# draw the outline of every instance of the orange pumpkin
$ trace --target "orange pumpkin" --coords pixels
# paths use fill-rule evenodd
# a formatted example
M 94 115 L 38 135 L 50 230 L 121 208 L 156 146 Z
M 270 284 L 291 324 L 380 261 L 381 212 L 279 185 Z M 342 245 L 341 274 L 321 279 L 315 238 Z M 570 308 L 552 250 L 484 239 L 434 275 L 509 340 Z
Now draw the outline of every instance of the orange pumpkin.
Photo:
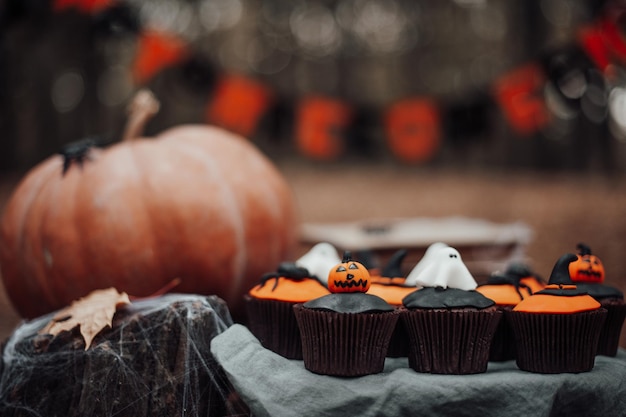
M 366 267 L 362 264 L 352 260 L 349 252 L 345 252 L 341 263 L 332 268 L 328 277 L 328 288 L 331 293 L 354 292 L 367 292 L 370 287 L 370 274 Z
M 243 316 L 243 294 L 257 283 L 260 276 L 291 255 L 297 239 L 295 204 L 290 188 L 276 167 L 246 139 L 221 129 L 203 125 L 187 125 L 166 130 L 154 138 L 140 138 L 121 142 L 104 149 L 90 148 L 84 154 L 74 152 L 69 160 L 56 154 L 32 169 L 17 187 L 7 204 L 0 226 L 0 266 L 6 292 L 18 313 L 28 319 L 59 308 L 95 289 L 110 287 L 138 296 L 151 294 L 178 276 L 182 280 L 176 291 L 203 294 L 215 294 L 226 300 L 234 317 Z M 128 137 L 135 137 L 149 115 L 130 118 Z
M 597 256 L 593 255 L 590 248 L 582 242 L 577 245 L 577 260 L 569 264 L 569 269 L 570 277 L 573 282 L 594 283 L 604 283 L 605 271 L 602 261 Z

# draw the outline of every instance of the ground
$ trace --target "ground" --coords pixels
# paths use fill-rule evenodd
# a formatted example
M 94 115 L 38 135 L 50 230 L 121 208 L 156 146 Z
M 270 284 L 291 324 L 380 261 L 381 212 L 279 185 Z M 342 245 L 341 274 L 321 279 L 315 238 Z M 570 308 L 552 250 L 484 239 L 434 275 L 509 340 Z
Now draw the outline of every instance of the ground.
M 533 236 L 525 251 L 534 270 L 544 277 L 548 276 L 557 258 L 567 252 L 573 252 L 578 241 L 587 243 L 604 262 L 607 273 L 606 283 L 626 291 L 626 216 L 626 178 L 597 174 L 518 172 L 410 168 L 384 164 L 372 166 L 355 164 L 350 167 L 307 163 L 281 162 L 279 166 L 292 188 L 302 222 L 338 222 L 377 218 L 443 217 L 456 216 L 484 219 L 499 223 L 523 222 L 533 230 Z M 6 338 L 19 321 L 4 292 L 0 290 L 0 338 Z M 4 176 L 0 184 L 0 208 L 4 206 L 20 175 Z M 622 331 L 621 346 L 626 347 L 626 333 Z

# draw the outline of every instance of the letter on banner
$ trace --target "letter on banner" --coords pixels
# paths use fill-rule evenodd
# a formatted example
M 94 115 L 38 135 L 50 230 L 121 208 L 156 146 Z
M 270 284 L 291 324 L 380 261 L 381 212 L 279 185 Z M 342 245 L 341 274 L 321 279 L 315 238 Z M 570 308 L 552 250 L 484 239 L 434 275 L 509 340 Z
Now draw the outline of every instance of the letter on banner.
M 268 109 L 273 99 L 273 93 L 265 84 L 253 79 L 239 74 L 227 74 L 218 80 L 214 94 L 208 105 L 206 112 L 206 119 L 208 123 L 217 125 L 248 138 L 252 136 L 258 126 L 259 122 Z
M 387 111 L 385 115 L 385 126 L 387 141 L 391 151 L 399 160 L 410 163 L 416 163 L 425 162 L 433 159 L 440 145 L 442 135 L 441 130 L 440 112 L 432 100 L 419 98 L 420 99 L 404 99 L 393 104 Z
M 549 113 L 543 96 L 542 89 L 546 81 L 546 77 L 539 64 L 531 63 L 516 69 L 500 77 L 495 84 L 494 91 L 495 97 L 509 123 L 519 133 L 523 135 L 529 135 L 539 130 L 549 122 Z
M 298 104 L 295 117 L 296 129 L 296 141 L 299 152 L 313 159 L 322 160 L 334 160 L 345 152 L 348 129 L 352 123 L 353 112 L 350 106 L 339 99 L 324 97 L 308 97 L 302 99 Z
M 137 51 L 132 69 L 133 78 L 136 84 L 140 85 L 146 83 L 159 72 L 165 68 L 181 62 L 188 55 L 188 49 L 186 43 L 181 39 L 170 34 L 153 31 L 148 31 L 140 34 Z

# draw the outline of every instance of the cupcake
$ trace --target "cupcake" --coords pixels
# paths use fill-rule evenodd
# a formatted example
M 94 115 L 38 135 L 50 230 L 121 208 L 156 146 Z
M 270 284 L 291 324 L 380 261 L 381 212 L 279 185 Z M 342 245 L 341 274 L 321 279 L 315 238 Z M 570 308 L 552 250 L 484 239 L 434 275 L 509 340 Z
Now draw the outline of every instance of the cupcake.
M 302 347 L 299 329 L 293 311 L 293 305 L 329 294 L 325 284 L 327 273 L 320 279 L 320 270 L 328 269 L 339 261 L 339 257 L 333 246 L 326 243 L 320 243 L 293 263 L 286 262 L 281 264 L 276 272 L 270 272 L 261 277 L 260 282 L 244 296 L 249 329 L 259 340 L 264 347 L 288 359 L 302 359 Z
M 599 338 L 597 354 L 607 356 L 616 356 L 619 345 L 620 335 L 626 315 L 626 306 L 623 293 L 618 289 L 605 284 L 605 269 L 601 260 L 596 256 L 592 254 L 591 249 L 586 245 L 581 243 L 577 245 L 577 260 L 569 264 L 569 271 L 572 282 L 580 289 L 586 292 L 600 303 L 603 308 L 607 310 L 607 316 Z
M 406 279 L 402 271 L 402 264 L 407 254 L 407 250 L 402 249 L 395 252 L 376 276 L 372 275 L 371 285 L 367 293 L 377 296 L 383 299 L 388 303 L 397 308 L 402 307 L 402 301 L 404 297 L 414 291 L 417 287 L 405 285 Z M 387 357 L 407 357 L 409 342 L 407 333 L 403 323 L 399 320 L 390 340 Z
M 538 373 L 575 373 L 588 371 L 593 368 L 600 332 L 607 313 L 594 298 L 572 284 L 569 274 L 568 265 L 579 258 L 573 254 L 565 254 L 556 262 L 546 288 L 523 300 L 505 315 L 513 330 L 517 348 L 516 363 L 521 370 Z
M 372 283 L 368 270 L 360 263 L 352 260 L 347 251 L 342 261 L 331 269 L 328 274 L 328 287 L 330 294 L 293 306 L 301 335 L 304 367 L 314 373 L 334 376 L 351 377 L 378 373 L 382 371 L 390 339 L 399 315 L 396 309 L 379 297 L 366 293 Z
M 485 372 L 487 368 L 491 343 L 495 331 L 503 313 L 495 307 L 495 302 L 476 291 L 477 283 L 463 262 L 458 251 L 451 247 L 443 246 L 433 250 L 428 263 L 415 278 L 415 283 L 422 288 L 415 291 L 404 298 L 401 319 L 406 327 L 410 339 L 409 352 L 409 366 L 416 371 L 439 374 L 472 374 Z
M 510 311 L 522 300 L 532 295 L 533 290 L 521 280 L 525 279 L 527 283 L 532 277 L 527 268 L 520 264 L 513 264 L 506 269 L 504 273 L 494 273 L 488 278 L 487 283 L 479 285 L 476 290 L 488 298 L 492 299 L 495 303 L 496 307 L 503 312 Z M 495 332 L 490 350 L 489 361 L 505 361 L 515 359 L 515 343 L 512 330 L 507 320 L 501 319 Z M 539 281 L 532 280 L 536 283 Z M 539 290 L 543 288 L 542 285 Z

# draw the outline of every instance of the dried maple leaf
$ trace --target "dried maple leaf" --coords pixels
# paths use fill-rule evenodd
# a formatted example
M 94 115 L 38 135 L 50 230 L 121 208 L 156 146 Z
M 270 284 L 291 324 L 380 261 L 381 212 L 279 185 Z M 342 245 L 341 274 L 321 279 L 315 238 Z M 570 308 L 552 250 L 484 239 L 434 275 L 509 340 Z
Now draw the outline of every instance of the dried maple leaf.
M 78 326 L 85 341 L 85 351 L 89 348 L 94 337 L 103 329 L 111 326 L 113 317 L 118 307 L 130 303 L 129 296 L 125 293 L 119 293 L 115 288 L 96 290 L 88 295 L 74 302 L 68 307 L 56 313 L 49 323 L 39 333 L 57 335 L 63 331 L 70 331 Z

